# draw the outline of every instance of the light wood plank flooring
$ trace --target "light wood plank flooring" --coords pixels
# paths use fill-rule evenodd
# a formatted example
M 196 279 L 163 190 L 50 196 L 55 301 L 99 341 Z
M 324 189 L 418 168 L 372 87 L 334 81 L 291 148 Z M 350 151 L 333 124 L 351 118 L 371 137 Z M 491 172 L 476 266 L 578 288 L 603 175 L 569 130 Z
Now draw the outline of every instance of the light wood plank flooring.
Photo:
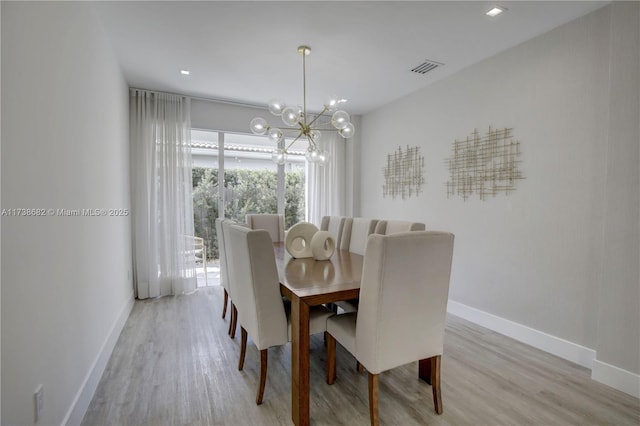
M 221 320 L 222 287 L 216 286 L 200 289 L 192 295 L 137 301 L 117 344 L 85 417 L 82 425 L 290 425 L 290 345 L 270 349 L 268 374 L 263 406 L 255 406 L 255 393 L 258 381 L 259 353 L 249 341 L 244 369 L 238 372 L 239 332 L 234 341 L 227 336 L 228 319 Z M 443 414 L 439 416 L 434 413 L 430 386 L 417 378 L 417 362 L 382 374 L 380 378 L 380 420 L 385 425 L 640 425 L 640 400 L 590 380 L 588 370 L 453 316 L 448 316 L 442 370 Z M 322 335 L 311 339 L 311 420 L 314 425 L 365 425 L 369 423 L 368 410 L 367 374 L 357 374 L 353 358 L 339 346 L 337 352 L 338 377 L 335 384 L 329 387 L 325 381 L 325 355 Z

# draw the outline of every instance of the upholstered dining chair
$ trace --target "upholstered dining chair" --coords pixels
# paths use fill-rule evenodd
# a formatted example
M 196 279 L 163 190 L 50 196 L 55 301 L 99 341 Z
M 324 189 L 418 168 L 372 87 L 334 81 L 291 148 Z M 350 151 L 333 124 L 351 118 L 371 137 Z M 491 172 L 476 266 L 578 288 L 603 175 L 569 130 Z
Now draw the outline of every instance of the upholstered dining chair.
M 335 216 L 323 216 L 321 220 L 320 230 L 330 232 L 333 237 L 337 247 L 339 247 L 341 240 L 344 224 L 347 217 Z
M 378 377 L 380 373 L 418 360 L 420 375 L 431 383 L 435 410 L 439 414 L 443 412 L 440 382 L 440 369 L 454 240 L 453 234 L 433 231 L 417 231 L 387 235 L 373 235 L 369 237 L 364 260 L 358 312 L 330 317 L 327 322 L 327 384 L 333 384 L 336 378 L 335 351 L 336 341 L 349 351 L 369 372 L 369 406 L 371 425 L 379 425 L 378 404 Z
M 375 230 L 378 220 L 358 217 L 354 218 L 348 217 L 345 221 L 341 238 L 340 248 L 357 254 L 364 255 L 368 236 L 376 231 Z
M 235 334 L 237 327 L 237 305 L 234 303 L 237 291 L 234 285 L 235 278 L 231 275 L 229 261 L 229 250 L 227 245 L 229 229 L 231 225 L 244 227 L 249 230 L 248 225 L 236 222 L 230 219 L 222 219 L 220 223 L 222 230 L 222 238 L 224 249 L 224 264 L 226 273 L 220 274 L 225 276 L 230 307 L 230 319 L 228 333 L 231 338 L 235 338 Z M 221 257 L 221 267 L 223 262 Z
M 285 234 L 284 215 L 276 214 L 246 214 L 246 224 L 252 229 L 262 229 L 268 231 L 273 242 L 281 242 L 285 241 Z
M 223 288 L 224 292 L 224 296 L 222 314 L 222 318 L 224 319 L 226 315 L 229 296 L 229 281 L 225 250 L 224 235 L 222 227 L 222 223 L 224 219 L 216 218 L 215 222 L 219 256 L 220 270 L 220 284 Z
M 227 226 L 226 240 L 229 270 L 235 294 L 238 318 L 241 328 L 241 350 L 238 369 L 243 370 L 248 335 L 261 353 L 260 379 L 256 399 L 256 405 L 262 403 L 266 380 L 268 360 L 268 348 L 285 344 L 290 340 L 291 334 L 290 318 L 281 297 L 279 279 L 272 242 L 267 230 L 252 230 L 236 225 Z M 310 310 L 310 335 L 326 331 L 326 319 L 332 315 L 331 311 L 321 306 Z
M 395 220 L 382 220 L 377 223 L 374 233 L 379 234 L 388 235 L 401 232 L 416 231 L 424 231 L 426 228 L 424 223 L 407 221 Z
M 364 255 L 368 237 L 375 232 L 378 219 L 373 219 L 357 217 L 354 218 L 348 217 L 345 221 L 342 234 L 340 248 L 357 254 Z M 358 304 L 357 298 L 352 300 L 334 302 L 336 306 L 340 307 L 345 312 L 356 312 Z

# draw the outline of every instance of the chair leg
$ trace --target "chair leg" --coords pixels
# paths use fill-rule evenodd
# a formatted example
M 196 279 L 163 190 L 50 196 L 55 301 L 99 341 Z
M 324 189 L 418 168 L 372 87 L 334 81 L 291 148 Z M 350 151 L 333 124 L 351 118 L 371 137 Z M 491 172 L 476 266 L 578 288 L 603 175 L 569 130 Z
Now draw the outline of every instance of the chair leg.
M 265 385 L 266 383 L 267 370 L 268 360 L 268 349 L 264 349 L 260 351 L 261 359 L 260 376 L 260 380 L 257 394 L 256 399 L 256 404 L 261 405 L 262 403 Z
M 229 330 L 229 334 L 232 339 L 235 338 L 235 334 L 237 326 L 237 315 L 238 315 L 236 306 L 235 306 L 232 301 L 231 306 L 231 318 Z
M 246 330 L 242 327 L 241 328 L 241 348 L 239 362 L 238 366 L 238 370 L 243 370 L 243 366 L 245 358 L 246 353 L 247 339 L 247 334 Z
M 360 362 L 356 360 L 356 368 L 358 373 L 363 373 L 365 369 L 364 368 L 364 367 Z
M 423 380 L 430 385 L 432 384 L 432 369 L 431 358 L 427 358 L 419 360 L 419 377 Z
M 371 426 L 378 426 L 379 424 L 378 394 L 378 374 L 368 373 L 369 395 L 369 402 L 370 422 Z
M 441 363 L 441 355 L 430 358 L 431 364 L 431 381 L 433 396 L 435 410 L 437 414 L 442 414 L 443 410 L 442 402 L 441 389 L 441 381 L 440 377 Z
M 223 320 L 225 318 L 227 310 L 228 298 L 228 293 L 226 289 L 224 289 L 224 296 L 222 316 Z
M 234 307 L 233 301 L 230 301 L 230 320 L 228 330 L 228 335 L 231 336 L 231 330 L 233 325 L 234 313 L 233 311 Z
M 326 380 L 327 384 L 331 385 L 335 382 L 336 376 L 336 340 L 332 335 L 327 332 L 325 332 L 327 352 L 327 375 Z

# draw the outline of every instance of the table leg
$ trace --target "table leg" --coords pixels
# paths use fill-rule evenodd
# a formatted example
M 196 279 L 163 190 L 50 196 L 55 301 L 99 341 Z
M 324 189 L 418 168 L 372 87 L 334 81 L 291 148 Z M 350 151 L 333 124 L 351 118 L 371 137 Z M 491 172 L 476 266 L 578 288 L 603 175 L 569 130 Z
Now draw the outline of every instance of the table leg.
M 297 297 L 293 297 L 291 301 L 291 316 L 292 334 L 291 351 L 291 381 L 292 403 L 292 419 L 294 424 L 298 426 L 305 426 L 309 425 L 309 356 L 310 349 L 309 332 L 309 313 L 310 307 L 303 301 Z

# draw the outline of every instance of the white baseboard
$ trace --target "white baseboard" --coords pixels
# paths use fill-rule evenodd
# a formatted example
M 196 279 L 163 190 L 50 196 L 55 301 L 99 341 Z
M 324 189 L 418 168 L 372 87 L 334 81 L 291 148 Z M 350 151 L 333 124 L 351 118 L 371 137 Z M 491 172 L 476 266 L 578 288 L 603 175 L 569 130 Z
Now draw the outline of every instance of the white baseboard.
M 596 356 L 596 351 L 574 343 L 511 321 L 449 299 L 447 311 L 452 314 L 519 341 L 585 367 L 591 369 Z
M 640 399 L 640 375 L 631 372 L 595 359 L 593 365 L 591 378 L 606 385 L 624 392 Z
M 80 425 L 91 401 L 117 341 L 124 326 L 134 305 L 134 296 L 132 292 L 119 314 L 117 320 L 114 324 L 89 370 L 75 398 L 63 420 L 61 425 Z

